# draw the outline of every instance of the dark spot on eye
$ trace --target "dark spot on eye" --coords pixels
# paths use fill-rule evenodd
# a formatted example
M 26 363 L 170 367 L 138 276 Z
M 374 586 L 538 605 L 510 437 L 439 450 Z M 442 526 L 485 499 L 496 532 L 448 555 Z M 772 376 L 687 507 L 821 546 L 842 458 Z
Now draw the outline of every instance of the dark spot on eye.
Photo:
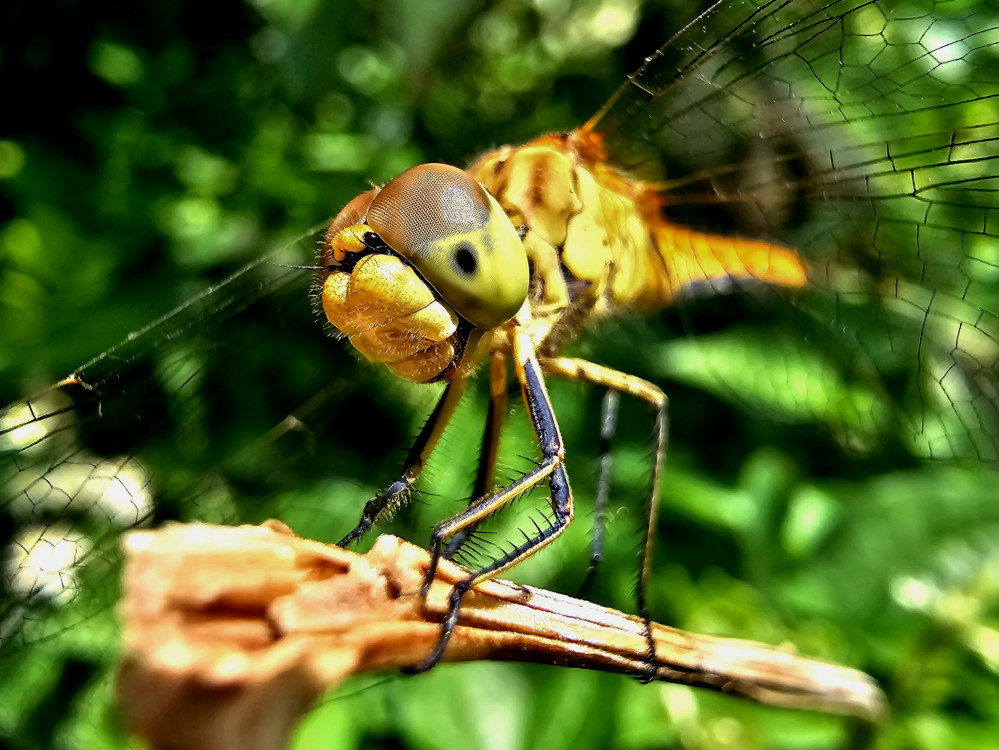
M 471 275 L 477 270 L 477 256 L 473 248 L 467 245 L 461 245 L 455 251 L 454 258 L 457 268 L 466 275 Z

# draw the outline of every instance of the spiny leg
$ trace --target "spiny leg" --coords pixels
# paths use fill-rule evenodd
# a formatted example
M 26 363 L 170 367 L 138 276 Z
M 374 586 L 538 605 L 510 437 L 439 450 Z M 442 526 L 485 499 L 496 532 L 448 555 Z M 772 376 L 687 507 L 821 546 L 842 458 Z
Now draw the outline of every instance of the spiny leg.
M 506 386 L 507 382 L 506 353 L 497 349 L 491 353 L 490 370 L 490 404 L 482 439 L 482 445 L 475 483 L 469 504 L 473 505 L 486 496 L 494 481 L 500 437 L 507 404 Z M 447 559 L 453 559 L 460 549 L 468 540 L 474 532 L 474 526 L 455 534 L 446 546 L 441 555 Z
M 594 506 L 594 524 L 592 533 L 590 563 L 580 589 L 579 596 L 583 596 L 591 587 L 595 579 L 602 559 L 603 545 L 603 536 L 606 520 L 606 509 L 609 501 L 612 461 L 611 447 L 616 431 L 620 400 L 620 392 L 612 388 L 605 389 L 601 405 L 601 422 L 599 451 L 600 455 L 598 476 Z
M 471 505 L 463 511 L 436 525 L 431 536 L 431 563 L 425 578 L 423 592 L 426 597 L 435 576 L 445 540 L 476 525 L 546 479 L 549 484 L 552 516 L 546 525 L 535 524 L 536 533 L 524 536 L 524 541 L 485 566 L 472 572 L 452 589 L 438 642 L 424 663 L 414 671 L 427 671 L 441 659 L 457 621 L 463 595 L 477 583 L 492 577 L 524 560 L 552 542 L 561 534 L 573 518 L 573 502 L 564 466 L 564 445 L 530 337 L 526 331 L 516 327 L 510 332 L 515 369 L 543 457 L 537 467 L 517 480 Z
M 668 398 L 659 387 L 643 379 L 584 360 L 570 358 L 554 357 L 541 360 L 541 364 L 545 371 L 555 376 L 587 382 L 636 397 L 650 405 L 656 412 L 654 435 L 655 450 L 652 483 L 645 515 L 645 525 L 636 595 L 638 614 L 646 621 L 646 634 L 649 648 L 650 670 L 655 670 L 655 648 L 649 625 L 651 621 L 648 613 L 646 593 L 651 564 L 651 558 L 658 516 L 659 486 L 665 463 L 668 444 Z M 606 481 L 601 461 L 601 472 L 598 482 L 598 499 L 600 492 L 599 485 Z M 608 415 L 605 408 L 604 419 Z M 606 425 L 602 425 L 602 435 Z M 616 423 L 616 413 L 613 418 Z
M 449 382 L 436 406 L 421 431 L 405 462 L 400 479 L 393 483 L 366 503 L 358 524 L 337 545 L 344 547 L 357 540 L 382 518 L 396 509 L 404 502 L 406 492 L 425 467 L 427 461 L 455 410 L 464 392 L 467 381 L 464 377 L 456 377 Z

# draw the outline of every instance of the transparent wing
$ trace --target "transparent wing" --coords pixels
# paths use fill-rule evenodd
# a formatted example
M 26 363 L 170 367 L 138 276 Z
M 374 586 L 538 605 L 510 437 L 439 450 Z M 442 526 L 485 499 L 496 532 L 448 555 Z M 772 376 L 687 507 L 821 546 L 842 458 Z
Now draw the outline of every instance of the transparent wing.
M 34 399 L 13 404 L 0 413 L 0 507 L 12 525 L 11 541 L 5 551 L 4 570 L 8 590 L 0 607 L 0 645 L 6 651 L 43 638 L 67 625 L 55 618 L 36 616 L 39 609 L 73 600 L 86 580 L 107 581 L 105 566 L 114 561 L 117 534 L 124 528 L 144 523 L 158 512 L 155 505 L 165 487 L 154 466 L 137 456 L 141 451 L 182 454 L 189 459 L 210 455 L 205 442 L 220 438 L 210 432 L 205 408 L 227 410 L 226 405 L 203 401 L 208 378 L 238 377 L 248 348 L 261 332 L 263 306 L 281 311 L 286 329 L 294 330 L 286 318 L 297 311 L 282 296 L 299 294 L 307 307 L 307 274 L 260 260 L 92 360 L 67 379 Z M 81 595 L 82 617 L 107 604 L 107 598 Z M 246 334 L 241 343 L 231 333 L 241 330 Z M 194 477 L 175 477 L 174 487 Z
M 667 198 L 667 219 L 715 232 L 774 239 L 797 250 L 808 263 L 811 286 L 807 293 L 764 304 L 768 330 L 745 355 L 745 368 L 718 370 L 710 345 L 694 350 L 685 342 L 670 350 L 669 374 L 753 401 L 789 419 L 820 421 L 839 433 L 839 442 L 867 452 L 896 449 L 927 457 L 999 461 L 999 96 L 999 18 L 993 3 L 920 0 L 799 0 L 764 2 L 742 0 L 714 6 L 658 50 L 617 92 L 607 106 L 585 126 L 603 146 L 610 161 L 660 185 Z M 841 381 L 836 402 L 828 386 L 835 372 Z M 787 363 L 775 373 L 773 362 Z
M 37 398 L 12 404 L 0 413 L 0 510 L 5 536 L 0 614 L 0 659 L 6 672 L 19 676 L 0 685 L 5 721 L 31 727 L 30 711 L 46 711 L 34 701 L 56 684 L 65 697 L 96 689 L 89 682 L 112 666 L 121 532 L 133 526 L 172 519 L 250 522 L 277 516 L 303 527 L 331 537 L 342 532 L 374 478 L 359 476 L 357 468 L 385 449 L 360 437 L 343 443 L 344 426 L 363 418 L 378 421 L 392 445 L 405 443 L 410 426 L 400 427 L 391 395 L 371 397 L 371 373 L 331 337 L 316 315 L 310 292 L 313 272 L 285 266 L 312 262 L 316 238 L 309 235 L 292 248 L 253 263 L 91 361 Z M 351 496 L 337 516 L 337 499 L 346 493 Z

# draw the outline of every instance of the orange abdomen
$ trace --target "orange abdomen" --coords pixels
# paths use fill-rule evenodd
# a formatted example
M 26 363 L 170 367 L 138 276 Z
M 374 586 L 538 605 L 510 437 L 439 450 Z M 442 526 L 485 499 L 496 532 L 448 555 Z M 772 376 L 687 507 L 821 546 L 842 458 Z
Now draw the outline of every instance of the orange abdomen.
M 704 233 L 664 219 L 660 196 L 651 185 L 627 177 L 599 159 L 599 154 L 584 141 L 582 132 L 545 136 L 518 147 L 506 147 L 483 155 L 469 171 L 492 192 L 514 223 L 529 228 L 524 241 L 540 296 L 535 307 L 560 310 L 576 298 L 570 287 L 595 297 L 595 312 L 615 308 L 651 310 L 667 307 L 686 286 L 705 281 L 722 289 L 732 280 L 753 280 L 786 287 L 801 287 L 806 281 L 805 264 L 794 250 L 769 242 Z

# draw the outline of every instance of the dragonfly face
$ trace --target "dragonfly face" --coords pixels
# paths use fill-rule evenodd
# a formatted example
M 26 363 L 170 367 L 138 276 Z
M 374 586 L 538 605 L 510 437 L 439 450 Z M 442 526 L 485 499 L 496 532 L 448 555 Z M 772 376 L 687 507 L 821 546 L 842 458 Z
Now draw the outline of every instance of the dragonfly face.
M 322 248 L 321 299 L 327 318 L 369 361 L 384 362 L 393 373 L 419 383 L 448 378 L 463 358 L 474 359 L 474 352 L 465 353 L 469 328 L 492 329 L 512 319 L 528 298 L 528 262 L 519 236 L 496 200 L 462 170 L 444 165 L 424 165 L 404 172 L 380 189 L 369 191 L 351 202 L 330 225 Z M 458 316 L 467 323 L 464 333 L 458 335 Z
M 834 623 L 841 642 L 918 640 L 932 597 L 914 552 L 941 554 L 934 523 L 952 540 L 995 528 L 994 473 L 997 445 L 996 142 L 996 21 L 987 3 L 730 3 L 716 7 L 654 56 L 575 137 L 608 181 L 618 167 L 652 187 L 662 202 L 644 216 L 674 238 L 655 269 L 608 264 L 567 234 L 595 228 L 569 218 L 592 216 L 585 189 L 568 173 L 569 189 L 534 202 L 512 198 L 512 185 L 541 194 L 557 181 L 489 182 L 503 156 L 479 161 L 476 173 L 512 219 L 508 228 L 529 252 L 534 316 L 556 310 L 538 343 L 556 355 L 584 326 L 600 303 L 668 307 L 645 338 L 605 337 L 583 341 L 589 357 L 660 383 L 672 399 L 674 455 L 664 477 L 666 558 L 698 574 L 715 566 L 778 601 L 772 609 L 747 606 L 763 632 L 785 611 Z M 101 629 L 114 598 L 115 543 L 123 527 L 175 517 L 241 520 L 278 516 L 309 535 L 335 539 L 355 521 L 359 506 L 399 469 L 392 454 L 373 467 L 361 460 L 411 439 L 416 426 L 400 421 L 398 403 L 414 396 L 332 345 L 315 316 L 309 275 L 281 264 L 309 264 L 321 233 L 293 244 L 299 255 L 256 263 L 87 365 L 42 398 L 16 404 L 3 415 L 3 517 L 9 539 L 0 651 L 18 668 L 41 662 L 31 678 L 3 688 L 36 705 L 47 664 L 91 658 L 78 643 Z M 429 313 L 404 360 L 433 349 L 406 378 L 429 381 L 452 369 L 463 319 L 497 326 L 515 304 L 520 282 L 495 315 L 456 304 Z M 737 471 L 753 476 L 748 457 L 756 445 L 778 446 L 794 466 L 743 507 L 754 481 L 735 487 Z M 573 439 L 588 426 L 555 398 L 575 490 L 586 490 L 587 441 Z M 679 613 L 680 625 L 712 616 L 710 586 L 685 583 L 667 566 L 658 575 L 702 604 Z M 717 418 L 728 399 L 772 420 Z M 548 231 L 529 207 L 553 205 L 569 195 Z M 704 240 L 705 234 L 757 242 L 752 254 Z M 398 346 L 391 320 L 364 354 Z M 406 286 L 433 273 L 391 261 Z M 429 519 L 462 509 L 465 484 L 444 512 L 430 499 Z M 357 263 L 329 275 L 365 288 Z M 989 655 L 955 635 L 965 656 L 986 665 Z M 701 339 L 659 337 L 670 327 L 691 327 Z M 873 610 L 906 623 L 882 630 Z M 852 482 L 841 498 L 828 503 L 835 482 Z M 31 566 L 18 553 L 52 551 Z M 817 478 L 788 490 L 795 471 Z M 319 530 L 297 522 L 307 516 L 327 519 Z M 611 292 L 594 295 L 593 278 L 603 278 Z M 647 436 L 632 445 L 631 455 L 647 453 Z M 463 435 L 480 428 L 470 420 L 454 426 Z M 351 321 L 350 310 L 337 324 L 352 338 Z M 707 498 L 706 486 L 732 486 Z M 378 425 L 369 439 L 357 424 Z M 718 312 L 737 299 L 738 313 Z M 673 589 L 652 599 L 677 600 Z M 715 599 L 734 599 L 735 585 Z

